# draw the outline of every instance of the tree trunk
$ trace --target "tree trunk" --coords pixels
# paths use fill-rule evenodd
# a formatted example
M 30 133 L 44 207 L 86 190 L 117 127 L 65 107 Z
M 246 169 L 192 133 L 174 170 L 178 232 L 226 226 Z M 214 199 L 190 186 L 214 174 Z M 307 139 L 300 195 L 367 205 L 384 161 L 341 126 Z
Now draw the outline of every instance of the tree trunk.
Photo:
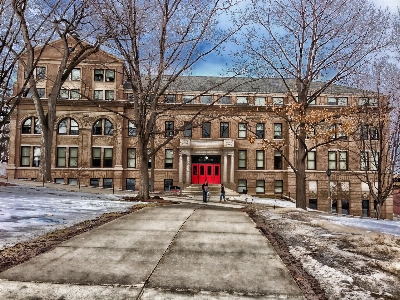
M 305 161 L 305 156 L 306 150 L 303 142 L 299 138 L 298 149 L 297 157 L 296 162 L 296 170 L 297 168 L 296 177 L 296 206 L 297 208 L 306 209 L 306 184 Z
M 46 126 L 42 126 L 41 131 L 41 146 L 40 151 L 41 149 L 40 162 L 39 169 L 38 180 L 42 180 L 46 182 L 50 182 L 52 181 L 51 172 L 51 160 L 52 154 L 51 156 L 53 133 L 53 127 L 49 128 Z
M 144 200 L 150 199 L 149 198 L 149 183 L 148 162 L 148 154 L 147 147 L 148 141 L 144 139 L 139 138 L 138 141 L 138 149 L 140 161 L 139 160 L 140 167 L 139 165 L 140 178 L 139 185 L 138 198 Z M 154 163 L 154 161 L 152 161 L 152 166 Z

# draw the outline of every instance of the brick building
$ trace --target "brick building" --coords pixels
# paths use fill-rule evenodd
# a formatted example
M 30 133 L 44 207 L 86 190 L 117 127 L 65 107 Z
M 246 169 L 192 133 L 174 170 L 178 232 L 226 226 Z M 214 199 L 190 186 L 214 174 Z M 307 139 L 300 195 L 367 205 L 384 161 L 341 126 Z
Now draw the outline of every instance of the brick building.
M 160 109 L 174 107 L 158 117 L 157 126 L 165 131 L 163 135 L 157 137 L 155 143 L 159 142 L 171 133 L 177 136 L 155 155 L 154 166 L 154 185 L 156 190 L 168 189 L 172 185 L 184 187 L 195 184 L 201 184 L 206 179 L 212 184 L 224 183 L 228 187 L 239 192 L 245 191 L 253 195 L 289 197 L 295 199 L 295 174 L 278 152 L 271 149 L 263 150 L 261 141 L 264 137 L 285 142 L 284 153 L 294 162 L 297 141 L 291 136 L 287 123 L 272 113 L 271 106 L 281 105 L 287 101 L 285 88 L 280 79 L 267 79 L 251 81 L 245 78 L 236 78 L 224 83 L 226 78 L 206 77 L 182 77 L 171 86 L 160 102 Z M 101 50 L 87 59 L 74 70 L 61 91 L 57 106 L 57 121 L 54 129 L 52 165 L 52 177 L 56 183 L 93 185 L 97 187 L 133 190 L 141 186 L 136 151 L 137 140 L 135 124 L 122 116 L 132 117 L 129 104 L 131 91 L 125 83 L 123 61 Z M 342 141 L 318 149 L 308 162 L 307 179 L 307 198 L 310 207 L 328 212 L 329 203 L 327 199 L 328 185 L 327 168 L 331 169 L 332 209 L 339 213 L 366 216 L 374 216 L 374 205 L 365 187 L 349 170 L 360 169 L 360 158 L 345 150 Z M 10 157 L 7 172 L 9 177 L 30 180 L 37 178 L 40 155 L 40 129 L 37 125 L 35 107 L 28 95 L 19 104 L 11 117 Z M 39 82 L 39 91 L 44 102 L 59 64 L 56 48 L 57 42 L 44 52 L 34 74 Z M 327 93 L 320 96 L 315 103 L 315 109 L 336 109 L 361 100 L 354 89 L 334 85 Z M 384 208 L 383 218 L 393 218 L 393 200 L 388 198 Z M 14 91 L 19 91 L 24 79 L 24 70 L 20 66 Z M 196 121 L 199 126 L 190 126 L 189 119 L 203 109 Z M 85 99 L 85 95 L 99 102 L 101 107 Z M 249 142 L 250 134 L 256 137 L 254 144 Z M 339 186 L 342 193 L 335 193 Z M 180 132 L 177 128 L 186 128 Z

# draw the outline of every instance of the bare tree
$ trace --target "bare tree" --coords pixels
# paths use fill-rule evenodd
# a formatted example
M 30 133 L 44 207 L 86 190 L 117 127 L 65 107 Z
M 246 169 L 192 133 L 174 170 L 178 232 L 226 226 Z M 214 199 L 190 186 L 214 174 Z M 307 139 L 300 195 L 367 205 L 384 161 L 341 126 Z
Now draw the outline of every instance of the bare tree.
M 316 118 L 311 116 L 311 112 L 316 113 L 313 104 L 321 94 L 330 92 L 330 87 L 353 74 L 364 65 L 371 55 L 380 51 L 388 45 L 388 31 L 390 27 L 388 14 L 378 10 L 368 1 L 360 0 L 349 1 L 345 0 L 333 0 L 329 1 L 321 0 L 253 0 L 251 8 L 247 19 L 251 24 L 245 33 L 245 39 L 237 41 L 243 46 L 247 64 L 240 64 L 238 68 L 243 69 L 254 76 L 261 77 L 276 77 L 281 78 L 287 91 L 288 101 L 282 109 L 276 110 L 278 116 L 286 120 L 290 130 L 297 142 L 297 157 L 294 162 L 287 161 L 295 173 L 296 181 L 296 206 L 305 209 L 306 205 L 306 159 L 309 152 L 330 142 L 329 138 L 321 143 L 308 144 L 306 140 L 309 129 L 319 125 L 328 128 L 329 123 L 333 123 L 334 115 L 328 116 L 328 121 L 323 110 Z M 281 145 L 275 145 L 266 140 L 266 146 L 282 150 Z M 351 113 L 351 108 L 349 112 L 342 111 L 343 115 Z M 352 128 L 351 121 L 347 129 Z M 327 130 L 325 136 L 330 136 Z
M 41 130 L 41 160 L 38 178 L 51 182 L 51 152 L 56 113 L 56 106 L 61 87 L 76 66 L 89 56 L 99 50 L 100 41 L 96 39 L 96 30 L 92 26 L 90 19 L 94 14 L 87 2 L 74 1 L 66 3 L 62 1 L 47 2 L 41 1 L 13 0 L 12 2 L 15 13 L 20 23 L 23 41 L 26 51 L 20 62 L 24 68 L 25 75 L 28 79 L 28 84 L 35 106 Z M 47 100 L 43 101 L 38 91 L 37 84 L 41 78 L 34 77 L 34 72 L 43 52 L 48 48 L 52 46 L 51 42 L 57 39 L 61 39 L 54 50 L 59 52 L 62 59 L 56 76 L 46 79 L 52 81 L 51 89 L 47 96 Z M 90 37 L 94 44 L 84 43 L 85 37 Z
M 9 117 L 18 101 L 11 101 L 12 85 L 16 70 L 18 60 L 23 50 L 23 48 L 19 42 L 20 32 L 19 22 L 16 20 L 11 3 L 2 0 L 0 3 L 0 159 L 7 159 L 9 135 Z
M 127 84 L 130 88 L 132 93 L 130 108 L 131 116 L 136 126 L 138 141 L 138 151 L 140 178 L 140 187 L 138 197 L 146 199 L 149 197 L 149 188 L 148 161 L 157 151 L 171 140 L 176 133 L 175 129 L 164 141 L 151 147 L 150 142 L 156 135 L 163 134 L 164 130 L 159 130 L 155 125 L 159 116 L 166 113 L 171 107 L 167 108 L 160 105 L 164 100 L 164 95 L 172 83 L 176 82 L 179 76 L 186 74 L 194 67 L 196 63 L 215 51 L 237 31 L 237 27 L 233 26 L 226 30 L 218 29 L 218 18 L 226 15 L 233 4 L 229 1 L 215 1 L 211 2 L 203 1 L 176 0 L 148 1 L 124 0 L 116 2 L 97 0 L 95 2 L 105 26 L 110 33 L 110 41 L 107 47 L 114 49 L 115 53 L 123 58 L 126 64 Z
M 388 63 L 388 58 L 385 57 L 373 65 L 368 72 L 359 75 L 357 84 L 363 88 L 367 87 L 366 96 L 360 99 L 358 118 L 358 131 L 353 137 L 354 143 L 356 147 L 351 148 L 357 151 L 353 156 L 360 158 L 359 168 L 351 171 L 368 187 L 369 194 L 372 198 L 376 206 L 376 217 L 379 219 L 382 215 L 381 209 L 387 199 L 393 192 L 394 175 L 398 170 L 398 156 L 400 152 L 400 117 L 399 113 L 400 99 L 400 69 L 394 64 Z M 370 92 L 372 89 L 375 93 Z

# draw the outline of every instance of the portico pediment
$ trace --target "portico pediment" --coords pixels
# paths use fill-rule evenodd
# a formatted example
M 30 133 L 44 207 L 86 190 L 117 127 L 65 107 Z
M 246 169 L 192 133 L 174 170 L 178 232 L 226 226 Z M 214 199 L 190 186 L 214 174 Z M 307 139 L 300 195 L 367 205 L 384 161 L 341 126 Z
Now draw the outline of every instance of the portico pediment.
M 207 149 L 216 149 L 229 148 L 234 147 L 234 140 L 230 139 L 220 140 L 207 140 L 203 139 L 199 140 L 191 139 L 180 139 L 180 148 L 186 148 Z

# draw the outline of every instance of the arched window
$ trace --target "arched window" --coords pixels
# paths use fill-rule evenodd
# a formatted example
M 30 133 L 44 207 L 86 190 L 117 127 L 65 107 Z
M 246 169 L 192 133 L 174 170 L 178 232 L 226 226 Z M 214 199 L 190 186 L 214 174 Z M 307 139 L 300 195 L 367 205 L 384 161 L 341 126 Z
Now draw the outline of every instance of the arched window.
M 58 134 L 67 135 L 67 134 L 72 135 L 78 135 L 79 133 L 79 126 L 77 122 L 74 119 L 70 118 L 64 118 L 59 122 L 58 129 Z
M 22 134 L 40 134 L 41 132 L 41 130 L 38 119 L 37 117 L 28 117 L 22 124 Z
M 98 119 L 93 126 L 93 135 L 113 135 L 113 124 L 107 119 Z

